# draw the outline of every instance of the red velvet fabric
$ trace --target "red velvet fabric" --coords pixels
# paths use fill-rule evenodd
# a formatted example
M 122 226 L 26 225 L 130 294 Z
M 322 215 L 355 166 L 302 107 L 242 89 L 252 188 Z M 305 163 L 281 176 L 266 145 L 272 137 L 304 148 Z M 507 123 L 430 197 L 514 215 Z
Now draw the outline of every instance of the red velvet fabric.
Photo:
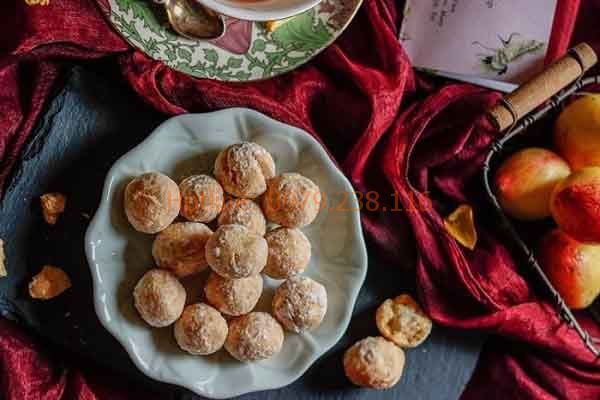
M 98 400 L 102 399 L 119 400 L 141 399 L 152 400 L 159 397 L 149 396 L 146 390 L 141 389 L 134 383 L 123 380 L 116 379 L 105 371 L 91 366 L 83 360 L 69 359 L 68 363 L 77 364 L 77 369 L 65 363 L 61 354 L 53 354 L 40 343 L 38 343 L 21 328 L 6 320 L 0 318 L 0 366 L 2 371 L 0 393 L 0 398 L 7 400 Z
M 441 217 L 462 201 L 475 205 L 482 189 L 477 178 L 484 156 L 496 134 L 481 117 L 483 111 L 498 99 L 499 94 L 464 84 L 441 85 L 416 76 L 396 38 L 400 7 L 392 0 L 366 0 L 355 21 L 336 43 L 302 68 L 278 78 L 250 84 L 232 84 L 191 78 L 172 70 L 133 50 L 109 28 L 93 0 L 51 0 L 48 6 L 27 6 L 20 0 L 0 15 L 2 30 L 0 68 L 1 89 L 0 96 L 0 183 L 4 180 L 59 77 L 64 61 L 117 55 L 126 80 L 148 102 L 167 115 L 245 105 L 309 131 L 323 143 L 360 192 L 376 191 L 379 195 L 379 211 L 363 212 L 364 230 L 390 262 L 390 267 L 401 267 L 410 243 L 416 248 L 416 284 L 421 302 L 437 324 L 470 329 L 483 329 L 494 334 L 483 353 L 474 376 L 463 395 L 463 399 L 551 399 L 555 398 L 600 399 L 600 368 L 574 332 L 560 322 L 546 298 L 537 297 L 502 242 L 486 226 L 478 225 L 480 240 L 475 251 L 465 250 L 446 234 Z M 80 398 L 110 398 L 129 397 L 115 383 L 98 382 L 94 374 L 52 372 L 49 361 L 38 353 L 39 349 L 7 323 L 2 323 L 3 336 L 0 342 L 2 389 L 8 400 L 22 399 L 25 385 L 30 399 L 58 399 L 67 391 Z M 548 58 L 554 59 L 567 48 L 579 2 L 561 0 Z M 600 9 L 600 0 L 583 1 L 576 39 L 590 41 L 600 53 L 600 33 L 596 27 Z M 583 314 L 580 321 L 600 337 L 600 329 Z M 381 212 L 383 205 L 404 210 Z M 98 0 L 102 8 L 107 0 Z

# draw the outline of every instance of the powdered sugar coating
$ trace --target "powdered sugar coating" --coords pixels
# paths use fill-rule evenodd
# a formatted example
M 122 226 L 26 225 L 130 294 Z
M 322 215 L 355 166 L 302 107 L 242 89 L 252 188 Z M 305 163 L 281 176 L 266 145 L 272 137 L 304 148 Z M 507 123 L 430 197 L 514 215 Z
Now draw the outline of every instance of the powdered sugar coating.
M 183 277 L 198 273 L 205 269 L 208 265 L 205 256 L 205 249 L 206 243 L 212 234 L 212 230 L 202 223 L 190 222 L 184 222 L 182 223 L 175 223 L 171 225 L 157 235 L 153 244 L 152 253 L 155 261 L 158 267 L 171 270 L 177 277 Z
M 298 276 L 289 279 L 282 283 L 276 290 L 273 299 L 272 306 L 274 315 L 281 324 L 288 330 L 294 332 L 302 332 L 316 329 L 322 322 L 327 310 L 327 293 L 325 287 L 319 283 L 307 277 Z
M 225 349 L 235 358 L 240 361 L 246 362 L 262 360 L 269 358 L 280 352 L 283 344 L 284 336 L 283 329 L 275 319 L 267 313 L 261 312 L 252 312 L 252 313 L 239 317 L 230 321 L 229 328 L 229 333 L 225 345 Z
M 234 224 L 220 226 L 211 237 L 206 244 L 206 259 L 210 267 L 217 273 L 225 278 L 236 279 L 247 277 L 260 273 L 266 264 L 268 253 L 268 247 L 265 239 L 243 226 Z
M 343 363 L 346 376 L 355 384 L 359 386 L 381 389 L 386 389 L 395 385 L 401 378 L 405 362 L 405 356 L 402 349 L 382 337 L 368 337 L 359 341 L 347 350 L 344 356 Z
M 172 324 L 179 318 L 184 308 L 186 297 L 186 292 L 183 286 L 171 272 L 163 269 L 151 269 L 143 275 L 136 285 L 133 292 L 135 306 L 143 320 L 153 327 L 164 327 Z
M 268 220 L 285 227 L 294 228 L 300 228 L 309 224 L 314 221 L 319 211 L 322 197 L 319 187 L 309 179 L 297 173 L 285 173 L 269 180 L 267 184 L 267 190 L 263 198 L 263 210 Z
M 224 201 L 224 194 L 223 189 L 217 180 L 207 175 L 194 175 L 186 178 L 180 183 L 179 187 L 182 199 L 181 215 L 190 221 L 201 222 L 209 222 L 215 219 L 221 211 Z
M 234 224 L 241 225 L 261 236 L 264 236 L 266 232 L 266 220 L 260 206 L 253 201 L 248 199 L 231 199 L 225 203 L 218 220 L 219 225 Z
M 179 189 L 176 183 L 165 175 L 158 172 L 145 173 L 132 180 L 126 187 L 124 193 L 124 207 L 127 218 L 133 227 L 138 231 L 151 234 L 156 233 L 164 229 L 172 223 L 179 213 L 181 201 Z
M 214 175 L 224 188 L 226 192 L 236 197 L 245 198 L 256 198 L 265 192 L 267 185 L 267 180 L 275 176 L 275 164 L 271 155 L 261 146 L 255 143 L 249 142 L 242 142 L 228 147 L 219 153 L 215 162 Z
M 263 291 L 263 278 L 259 275 L 254 275 L 246 278 L 234 279 L 224 278 L 216 273 L 212 272 L 207 281 L 205 288 L 205 293 L 207 301 L 221 312 L 231 316 L 238 316 L 246 314 L 252 311 L 256 305 Z
M 309 241 L 302 231 L 297 229 L 281 227 L 270 231 L 265 236 L 268 246 L 268 256 L 267 263 L 263 271 L 268 276 L 275 279 L 286 279 L 295 276 L 304 271 L 310 260 L 311 254 L 311 246 Z
M 199 303 L 186 306 L 181 316 L 174 325 L 174 336 L 180 348 L 185 351 L 194 355 L 205 355 L 212 354 L 222 348 L 226 339 L 228 332 L 228 326 L 226 321 L 217 310 L 206 304 Z

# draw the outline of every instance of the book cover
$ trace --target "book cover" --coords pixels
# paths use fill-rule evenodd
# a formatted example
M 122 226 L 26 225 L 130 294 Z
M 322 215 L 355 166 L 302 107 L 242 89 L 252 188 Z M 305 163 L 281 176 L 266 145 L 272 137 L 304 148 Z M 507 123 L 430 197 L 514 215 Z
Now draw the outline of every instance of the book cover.
M 428 70 L 432 72 L 461 79 L 482 82 L 488 81 L 497 82 L 499 87 L 510 88 L 522 83 L 542 69 L 550 38 L 557 4 L 556 0 L 407 0 L 399 39 L 415 67 Z

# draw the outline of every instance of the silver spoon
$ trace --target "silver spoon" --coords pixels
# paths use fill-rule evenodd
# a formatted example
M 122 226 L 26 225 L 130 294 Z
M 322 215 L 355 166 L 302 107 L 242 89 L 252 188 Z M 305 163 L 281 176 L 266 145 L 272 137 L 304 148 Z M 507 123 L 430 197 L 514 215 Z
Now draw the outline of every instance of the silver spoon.
M 180 35 L 190 39 L 212 39 L 220 37 L 225 32 L 225 25 L 222 16 L 221 16 L 202 6 L 193 0 L 155 0 L 156 2 L 164 5 L 171 27 Z

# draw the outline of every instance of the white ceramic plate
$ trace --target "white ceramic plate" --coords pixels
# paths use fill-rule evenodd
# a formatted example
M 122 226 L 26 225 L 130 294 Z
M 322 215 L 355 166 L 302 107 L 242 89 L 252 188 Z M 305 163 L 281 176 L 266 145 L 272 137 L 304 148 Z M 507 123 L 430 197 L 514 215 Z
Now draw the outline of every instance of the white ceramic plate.
M 359 219 L 358 204 L 351 185 L 334 164 L 318 142 L 304 131 L 273 120 L 255 111 L 237 108 L 206 114 L 191 114 L 175 117 L 162 124 L 143 142 L 118 160 L 108 173 L 99 207 L 88 229 L 85 241 L 86 253 L 93 277 L 96 314 L 104 326 L 123 345 L 138 368 L 151 378 L 185 387 L 201 395 L 213 398 L 226 398 L 250 392 L 276 388 L 290 384 L 304 373 L 312 363 L 339 340 L 347 328 L 357 295 L 366 275 L 367 257 Z M 261 144 L 273 155 L 278 173 L 296 171 L 310 178 L 319 185 L 326 201 L 316 220 L 304 230 L 312 245 L 312 260 L 304 274 L 326 285 L 329 307 L 323 323 L 316 331 L 305 334 L 287 333 L 282 351 L 271 359 L 253 363 L 241 363 L 233 359 L 223 350 L 209 357 L 190 356 L 179 350 L 174 341 L 171 328 L 151 329 L 143 323 L 133 307 L 132 288 L 143 273 L 153 266 L 151 255 L 152 236 L 139 233 L 132 229 L 124 216 L 122 200 L 124 185 L 135 176 L 148 171 L 160 171 L 179 181 L 182 177 L 195 173 L 210 173 L 216 154 L 226 146 L 241 141 L 251 141 Z M 184 282 L 188 290 L 188 303 L 199 302 L 202 291 L 201 276 Z M 279 282 L 265 278 L 265 293 L 256 309 L 268 311 L 273 289 Z

